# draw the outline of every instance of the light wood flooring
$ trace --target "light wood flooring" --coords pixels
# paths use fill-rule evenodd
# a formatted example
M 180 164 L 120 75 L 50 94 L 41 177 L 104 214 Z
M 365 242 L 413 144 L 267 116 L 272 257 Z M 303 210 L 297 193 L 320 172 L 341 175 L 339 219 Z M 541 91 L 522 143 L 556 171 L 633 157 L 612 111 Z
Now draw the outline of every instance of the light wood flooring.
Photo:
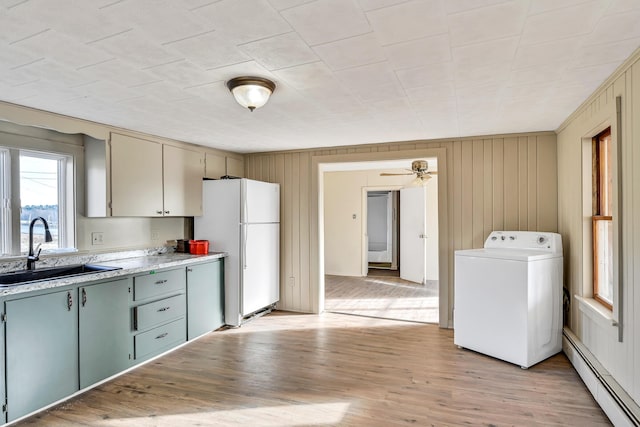
M 439 323 L 439 315 L 438 281 L 429 281 L 424 285 L 385 275 L 376 271 L 371 273 L 368 277 L 350 277 L 329 275 L 325 275 L 325 310 L 331 312 L 390 319 L 429 323 Z M 382 274 L 377 277 L 372 274 Z
M 143 426 L 242 426 L 261 427 L 284 426 L 514 426 L 603 426 L 611 425 L 563 354 L 559 354 L 527 370 L 470 351 L 458 349 L 453 343 L 453 332 L 432 325 L 335 314 L 311 315 L 276 312 L 238 328 L 216 332 L 102 385 L 52 409 L 21 422 L 19 426 Z

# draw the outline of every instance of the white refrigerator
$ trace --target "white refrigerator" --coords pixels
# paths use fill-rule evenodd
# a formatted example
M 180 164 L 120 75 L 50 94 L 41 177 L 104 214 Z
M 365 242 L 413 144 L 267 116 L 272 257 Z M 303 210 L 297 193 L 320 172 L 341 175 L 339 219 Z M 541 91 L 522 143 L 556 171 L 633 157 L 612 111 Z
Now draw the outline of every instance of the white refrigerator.
M 194 238 L 209 240 L 209 250 L 229 253 L 225 260 L 225 324 L 239 327 L 245 319 L 275 304 L 279 299 L 280 236 L 279 225 L 280 209 L 279 184 L 268 183 L 244 179 L 210 180 L 203 182 L 203 215 L 194 219 Z

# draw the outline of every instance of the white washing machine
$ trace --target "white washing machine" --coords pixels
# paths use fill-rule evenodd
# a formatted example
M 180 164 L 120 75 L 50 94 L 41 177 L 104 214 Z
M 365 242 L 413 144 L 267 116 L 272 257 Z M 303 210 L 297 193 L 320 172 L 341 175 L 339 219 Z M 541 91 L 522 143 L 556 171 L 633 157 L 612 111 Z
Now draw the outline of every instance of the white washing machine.
M 562 345 L 562 291 L 563 265 L 561 236 L 556 233 L 513 231 L 494 231 L 488 236 L 483 249 L 460 250 L 455 252 L 454 344 L 527 368 L 561 351 Z

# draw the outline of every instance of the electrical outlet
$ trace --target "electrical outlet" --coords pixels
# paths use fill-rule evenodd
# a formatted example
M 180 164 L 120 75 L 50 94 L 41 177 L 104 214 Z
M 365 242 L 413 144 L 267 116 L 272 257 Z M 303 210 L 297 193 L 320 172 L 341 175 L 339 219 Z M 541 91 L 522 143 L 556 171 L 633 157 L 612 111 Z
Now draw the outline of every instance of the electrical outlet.
M 160 236 L 160 234 L 158 230 L 151 230 L 151 232 L 150 237 L 152 241 L 154 241 L 159 240 Z
M 102 232 L 92 232 L 91 235 L 92 241 L 92 245 L 100 245 L 104 244 L 104 233 Z

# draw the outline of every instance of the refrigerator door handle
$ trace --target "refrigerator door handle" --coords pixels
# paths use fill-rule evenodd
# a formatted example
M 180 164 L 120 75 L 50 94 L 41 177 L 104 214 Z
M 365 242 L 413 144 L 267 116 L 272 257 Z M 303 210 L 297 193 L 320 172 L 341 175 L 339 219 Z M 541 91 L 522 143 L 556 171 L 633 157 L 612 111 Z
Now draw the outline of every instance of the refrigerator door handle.
M 247 240 L 248 228 L 246 223 L 243 223 L 242 226 L 243 241 L 242 244 L 242 259 L 243 269 L 245 270 L 247 269 L 246 258 L 246 252 Z
M 248 215 L 248 200 L 247 194 L 246 181 L 242 179 L 241 184 L 241 193 L 242 197 L 241 198 L 242 202 L 241 211 L 241 221 L 243 224 L 249 222 Z

